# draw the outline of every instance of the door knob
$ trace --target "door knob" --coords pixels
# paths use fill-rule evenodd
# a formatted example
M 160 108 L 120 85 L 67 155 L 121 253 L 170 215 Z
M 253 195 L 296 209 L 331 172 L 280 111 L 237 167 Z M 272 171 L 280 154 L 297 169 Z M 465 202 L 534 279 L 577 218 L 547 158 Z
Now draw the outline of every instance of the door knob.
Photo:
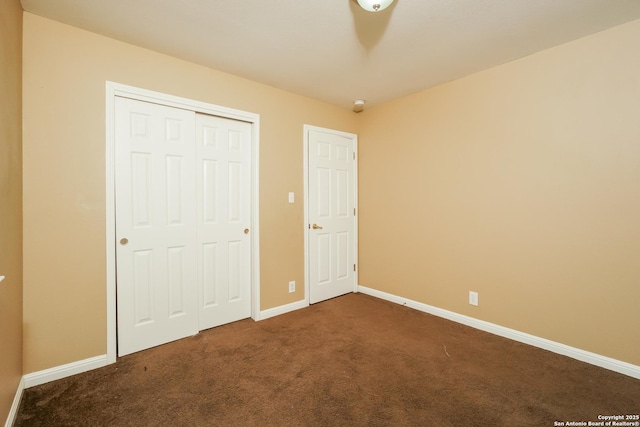
M 319 229 L 323 229 L 323 227 L 322 226 L 318 226 L 318 225 L 314 223 L 312 226 L 313 229 L 315 230 Z
M 123 238 L 120 240 L 120 244 L 125 245 L 128 243 L 128 239 L 127 238 Z
M 244 234 L 248 234 L 249 233 L 249 229 L 247 228 L 244 229 Z

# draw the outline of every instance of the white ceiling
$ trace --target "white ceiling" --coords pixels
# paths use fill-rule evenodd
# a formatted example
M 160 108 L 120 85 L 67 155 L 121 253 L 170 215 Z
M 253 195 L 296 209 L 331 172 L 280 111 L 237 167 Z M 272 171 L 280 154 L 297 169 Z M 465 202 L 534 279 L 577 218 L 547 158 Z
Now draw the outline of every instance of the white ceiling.
M 372 106 L 488 68 L 633 20 L 640 18 L 640 0 L 397 0 L 385 11 L 375 13 L 365 12 L 352 0 L 21 0 L 26 11 L 107 36 L 350 109 L 354 99 L 363 98 Z

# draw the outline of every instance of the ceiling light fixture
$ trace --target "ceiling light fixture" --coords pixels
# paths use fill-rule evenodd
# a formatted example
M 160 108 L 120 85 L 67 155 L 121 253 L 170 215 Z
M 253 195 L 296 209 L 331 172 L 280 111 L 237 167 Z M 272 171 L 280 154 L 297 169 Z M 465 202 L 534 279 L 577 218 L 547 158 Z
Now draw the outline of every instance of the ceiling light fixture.
M 366 101 L 362 99 L 357 99 L 354 101 L 353 108 L 353 112 L 354 112 L 358 113 L 363 111 L 364 107 Z
M 357 3 L 365 10 L 371 12 L 378 12 L 383 10 L 389 6 L 394 0 L 357 0 Z

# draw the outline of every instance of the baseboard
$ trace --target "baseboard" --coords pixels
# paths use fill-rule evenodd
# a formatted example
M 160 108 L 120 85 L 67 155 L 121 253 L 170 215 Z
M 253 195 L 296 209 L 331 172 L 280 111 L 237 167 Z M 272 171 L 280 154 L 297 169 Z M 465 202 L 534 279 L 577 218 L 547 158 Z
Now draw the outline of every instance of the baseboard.
M 25 388 L 28 388 L 84 372 L 103 367 L 107 365 L 107 355 L 102 355 L 90 358 L 59 366 L 24 375 Z
M 384 292 L 362 286 L 358 286 L 358 292 L 396 303 L 481 330 L 556 353 L 635 378 L 640 380 L 640 366 L 635 365 L 573 347 L 498 325 L 422 303 Z
M 254 320 L 258 321 L 263 320 L 300 309 L 308 307 L 309 305 L 308 301 L 304 300 L 300 300 L 295 302 L 280 306 L 265 310 L 260 311 L 257 318 Z
M 23 388 L 28 388 L 84 372 L 103 367 L 109 364 L 108 355 L 105 354 L 71 363 L 36 372 L 27 374 L 23 378 Z M 262 320 L 307 307 L 310 304 L 305 300 L 299 301 L 259 312 L 256 321 Z
M 18 412 L 20 403 L 25 387 L 25 380 L 23 376 L 18 385 L 18 387 L 11 407 L 6 421 L 5 423 L 5 427 L 12 427 Z

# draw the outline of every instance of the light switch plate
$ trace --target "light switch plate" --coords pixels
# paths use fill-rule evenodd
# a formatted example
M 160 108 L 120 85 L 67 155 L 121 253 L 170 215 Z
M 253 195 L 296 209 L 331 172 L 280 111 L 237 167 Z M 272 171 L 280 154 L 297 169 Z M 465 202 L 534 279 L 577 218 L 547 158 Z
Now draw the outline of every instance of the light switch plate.
M 474 306 L 478 306 L 478 293 L 473 291 L 470 291 L 469 294 L 469 304 Z
M 294 192 L 289 192 L 288 195 L 288 199 L 289 203 L 294 203 Z

